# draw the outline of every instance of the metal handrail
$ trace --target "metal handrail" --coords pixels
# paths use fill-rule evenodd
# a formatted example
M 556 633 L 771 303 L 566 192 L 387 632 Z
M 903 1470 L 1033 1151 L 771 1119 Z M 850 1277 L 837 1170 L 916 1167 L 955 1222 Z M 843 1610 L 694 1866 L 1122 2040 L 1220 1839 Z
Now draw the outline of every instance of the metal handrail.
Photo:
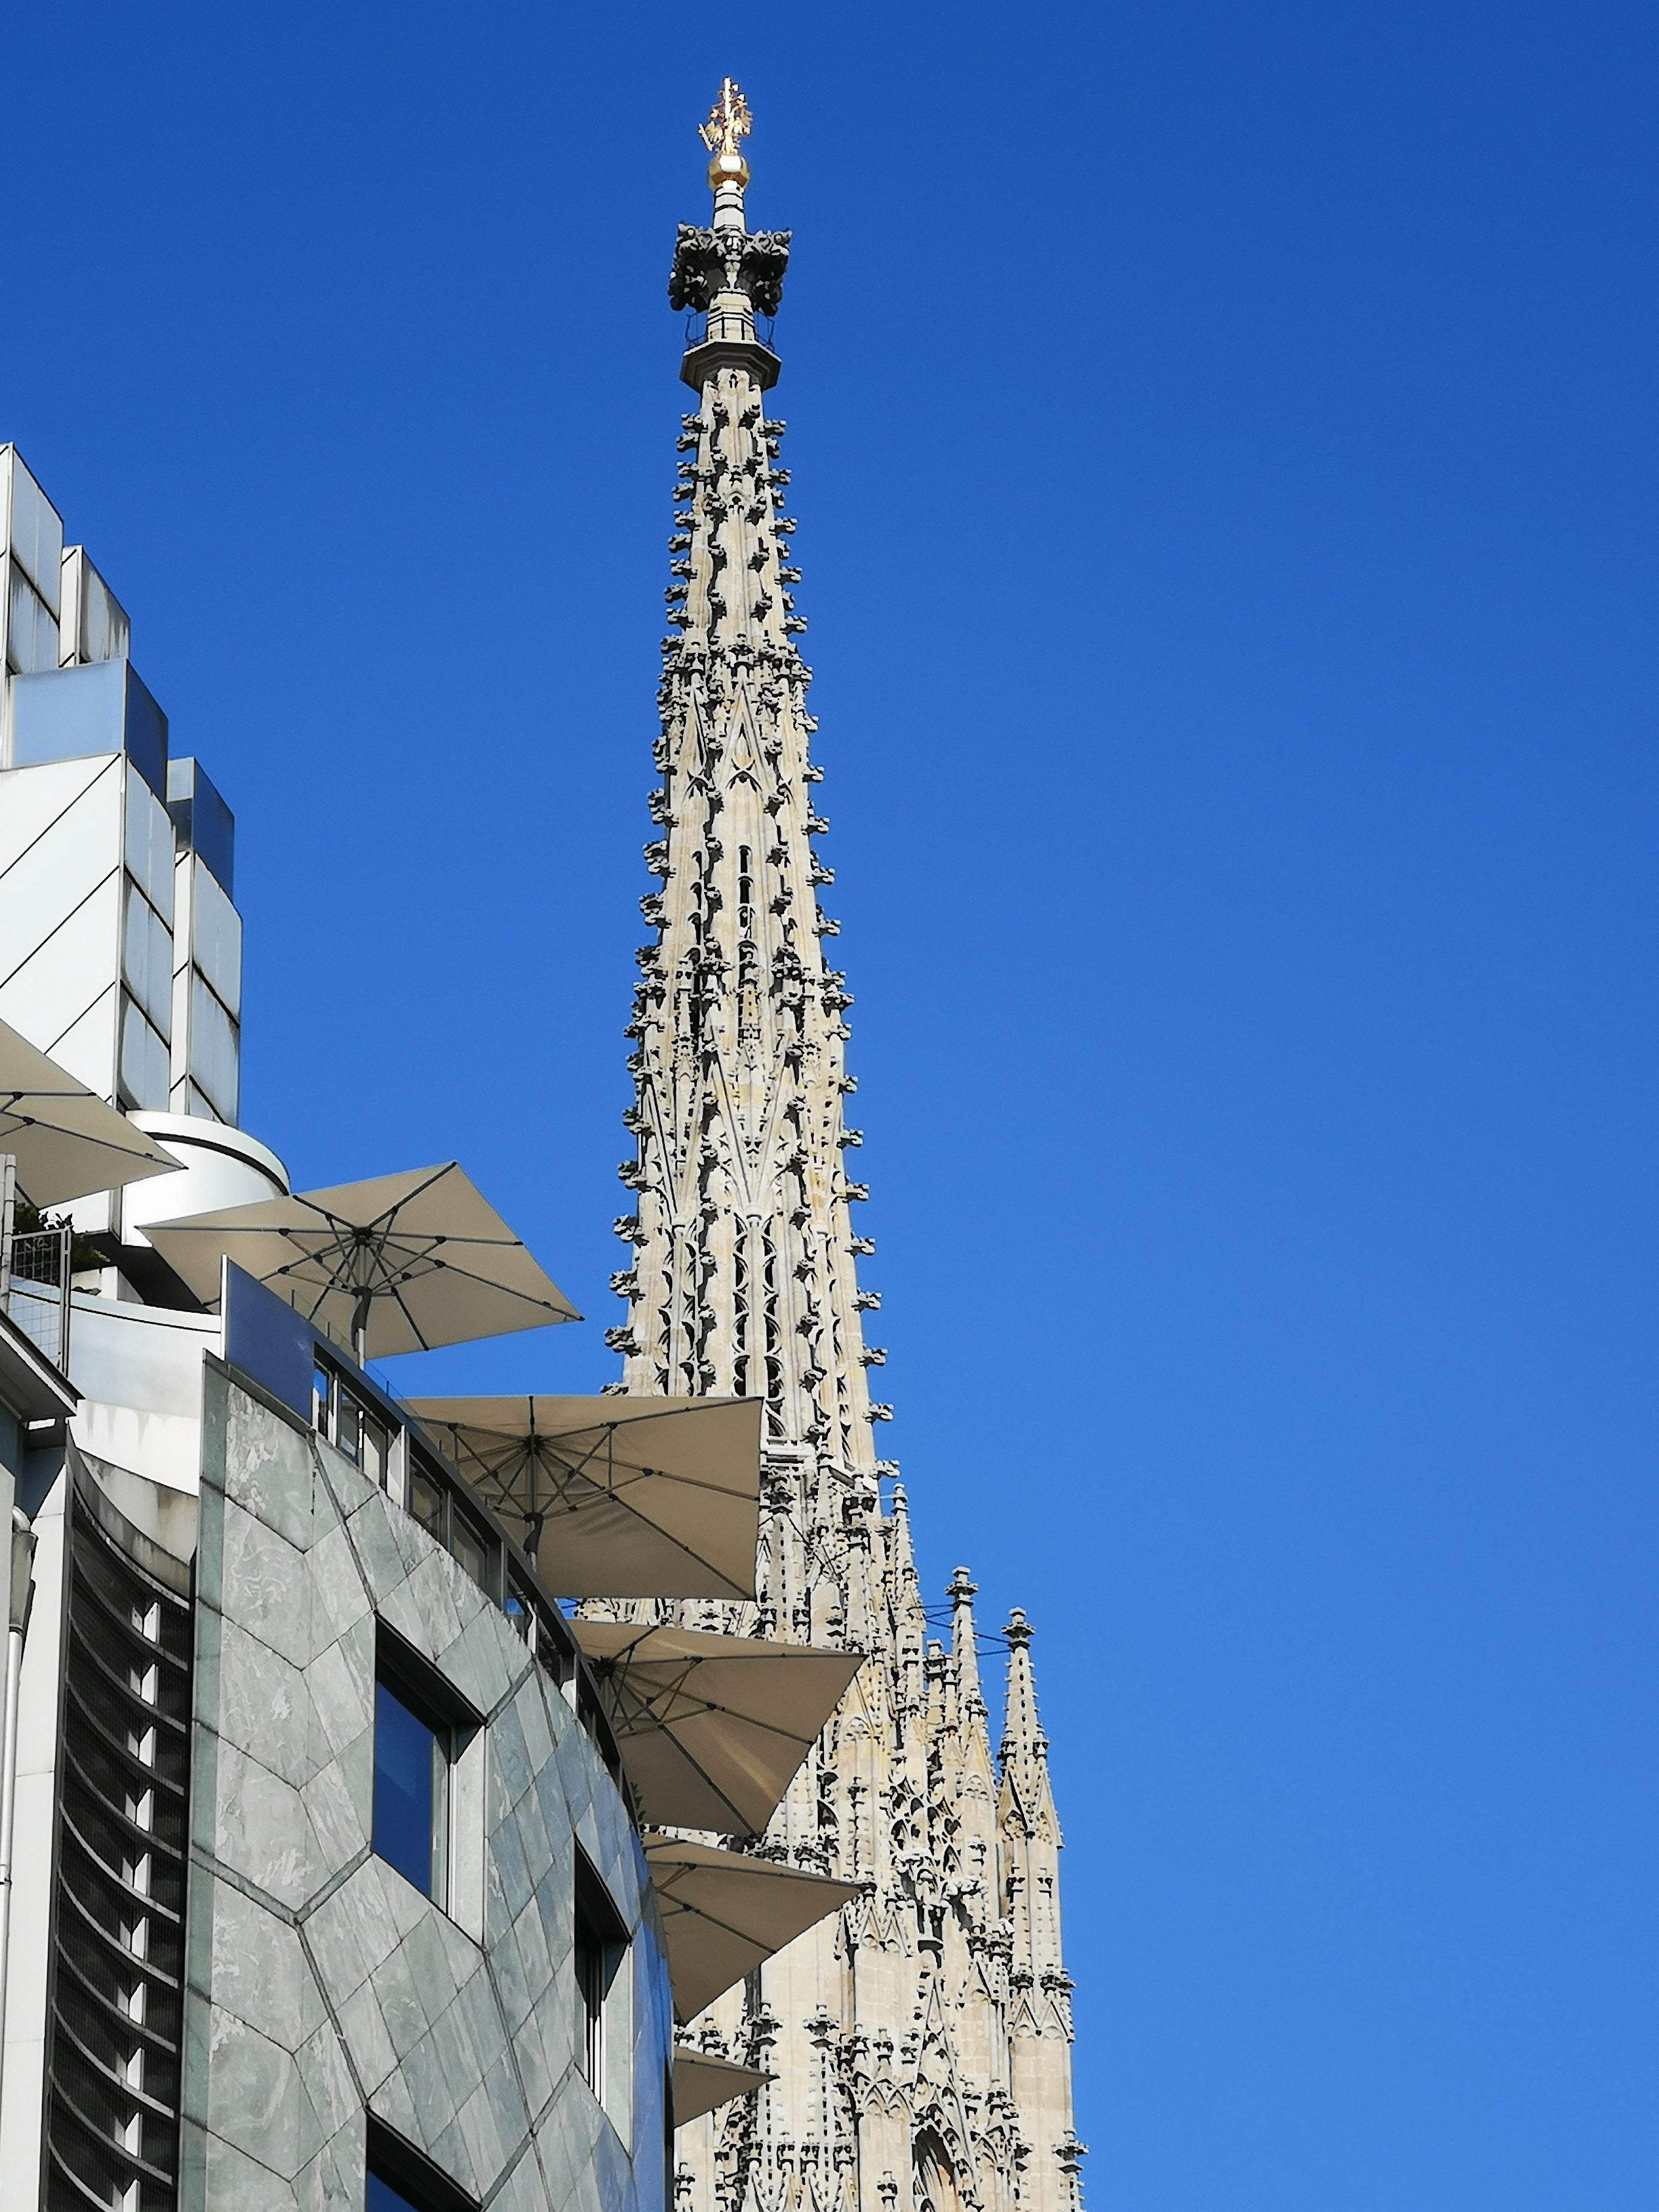
M 68 1376 L 72 1300 L 72 1229 L 66 1225 L 35 1231 L 17 1232 L 9 1237 L 9 1259 L 0 1301 L 8 1316 L 63 1375 Z

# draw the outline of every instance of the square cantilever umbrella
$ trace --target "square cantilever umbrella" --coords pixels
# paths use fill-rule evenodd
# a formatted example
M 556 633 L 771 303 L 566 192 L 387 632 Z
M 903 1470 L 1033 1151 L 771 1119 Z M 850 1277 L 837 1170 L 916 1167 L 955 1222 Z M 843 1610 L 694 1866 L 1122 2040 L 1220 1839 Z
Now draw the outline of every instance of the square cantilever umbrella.
M 15 1156 L 18 1183 L 33 1205 L 43 1207 L 179 1169 L 179 1163 L 132 1123 L 9 1025 L 0 1022 L 0 1152 Z
M 682 2022 L 693 2017 L 733 1984 L 836 1908 L 860 1894 L 861 1885 L 808 1872 L 775 1862 L 669 1837 L 651 1837 L 645 1841 L 645 1853 L 663 1921 L 675 2014 Z
M 651 1824 L 743 1835 L 762 1832 L 864 1660 L 860 1652 L 713 1634 L 674 1626 L 577 1620 L 569 1625 L 586 1658 L 644 1820 Z
M 228 1258 L 343 1341 L 348 1338 L 362 1361 L 580 1318 L 456 1163 L 451 1163 L 145 1226 L 145 1234 L 204 1304 L 218 1299 L 222 1260 Z
M 748 2068 L 691 2045 L 677 2044 L 673 2051 L 673 2118 L 677 2127 L 778 2078 L 764 2069 Z
M 550 1588 L 566 1598 L 711 1597 L 748 1601 L 755 1596 L 762 1401 L 608 1395 L 412 1400 L 410 1406 L 459 1470 L 500 1514 L 525 1528 L 524 1544 Z

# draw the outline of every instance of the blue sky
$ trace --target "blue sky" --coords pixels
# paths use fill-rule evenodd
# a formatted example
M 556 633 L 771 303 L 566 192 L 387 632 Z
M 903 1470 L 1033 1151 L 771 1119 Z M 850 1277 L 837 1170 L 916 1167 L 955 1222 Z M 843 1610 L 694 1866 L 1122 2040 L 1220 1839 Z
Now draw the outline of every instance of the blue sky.
M 0 418 L 133 613 L 136 662 L 237 811 L 247 957 L 245 1120 L 313 1184 L 459 1155 L 591 1318 L 581 1327 L 432 1360 L 407 1382 L 580 1389 L 605 1379 L 624 1054 L 677 416 L 679 327 L 663 296 L 672 228 L 707 205 L 693 127 L 728 69 L 755 105 L 751 219 L 795 232 L 777 343 L 842 933 L 894 1427 L 932 1595 L 967 1559 L 988 1626 L 1029 1608 L 1063 1814 L 1080 2124 L 1095 2212 L 1649 2212 L 1656 2198 L 1655 1143 L 1656 27 L 1644 10 L 1595 5 L 1030 7 L 117 9 L 96 1 L 7 26 L 8 280 Z

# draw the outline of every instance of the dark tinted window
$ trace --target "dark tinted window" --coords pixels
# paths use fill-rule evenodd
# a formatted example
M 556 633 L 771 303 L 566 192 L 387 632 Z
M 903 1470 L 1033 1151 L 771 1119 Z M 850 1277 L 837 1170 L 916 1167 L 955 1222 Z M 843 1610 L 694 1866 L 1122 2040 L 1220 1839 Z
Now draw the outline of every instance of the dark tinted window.
M 380 2173 L 370 2169 L 366 2175 L 365 2202 L 366 2212 L 424 2212 L 424 2209 L 415 2203 L 413 2198 L 404 2194 Z
M 578 1847 L 575 1864 L 574 1952 L 577 2008 L 576 2024 L 578 2056 L 582 2072 L 594 2094 L 603 2101 L 605 2086 L 606 2058 L 605 2038 L 605 2001 L 627 1950 L 627 1929 L 600 1877 Z
M 490 1589 L 490 1547 L 483 1534 L 458 1510 L 453 1512 L 452 1553 L 464 1571 L 477 1585 L 487 1592 Z
M 397 2135 L 371 2113 L 367 2121 L 365 2212 L 477 2212 L 473 2202 L 421 2151 Z
M 449 1730 L 441 1721 L 423 1716 L 383 1679 L 376 1686 L 373 1849 L 424 1893 L 443 1904 L 447 1855 Z
M 409 1510 L 416 1519 L 442 1541 L 446 1494 L 442 1486 L 417 1462 L 410 1469 L 409 1485 Z

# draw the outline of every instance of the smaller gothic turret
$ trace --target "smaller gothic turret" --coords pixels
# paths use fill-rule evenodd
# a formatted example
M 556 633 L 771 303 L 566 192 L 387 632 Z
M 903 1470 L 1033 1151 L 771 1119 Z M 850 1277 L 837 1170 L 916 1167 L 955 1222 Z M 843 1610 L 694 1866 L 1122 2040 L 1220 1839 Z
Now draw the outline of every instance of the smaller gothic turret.
M 1026 2179 L 1030 2202 L 1042 2212 L 1076 2212 L 1080 2202 L 1079 2171 L 1084 2148 L 1074 2136 L 1071 2100 L 1072 1981 L 1063 1967 L 1057 1858 L 1062 1842 L 1048 1774 L 1047 1742 L 1039 1720 L 1030 1648 L 1034 1632 L 1021 1609 L 1012 1611 L 1005 1632 L 1009 1654 L 998 1824 L 1003 1878 L 1003 1910 L 1012 1936 L 1007 2029 L 1010 2040 L 1012 2094 L 1032 2151 Z

